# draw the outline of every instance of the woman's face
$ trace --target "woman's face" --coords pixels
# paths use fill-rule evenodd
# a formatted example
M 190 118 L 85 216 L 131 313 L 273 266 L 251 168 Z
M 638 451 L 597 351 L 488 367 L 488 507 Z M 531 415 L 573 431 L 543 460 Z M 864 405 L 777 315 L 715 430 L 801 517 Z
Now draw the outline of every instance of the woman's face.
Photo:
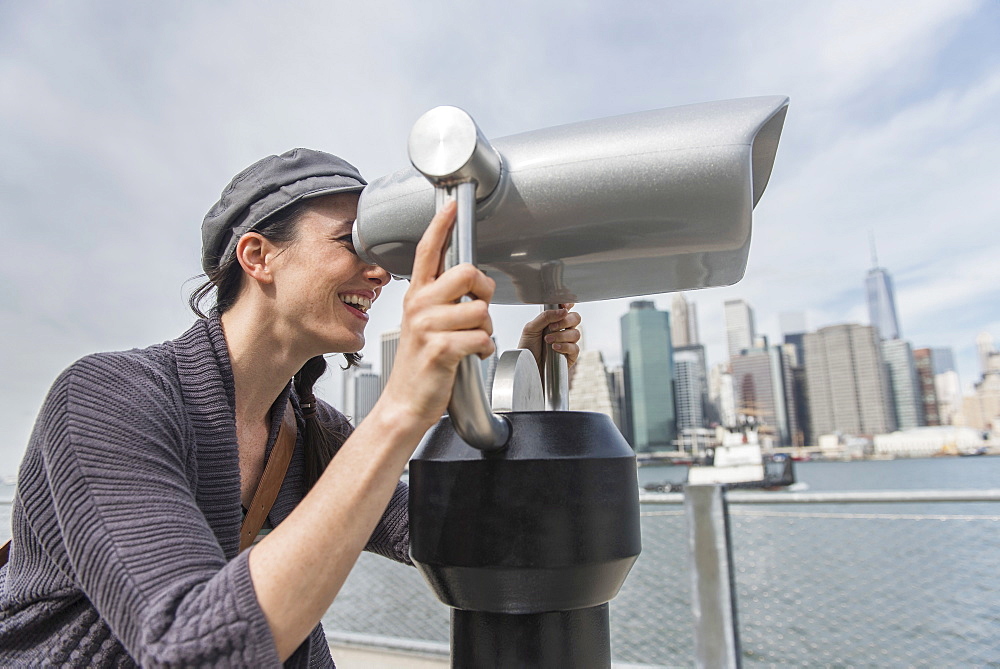
M 358 194 L 347 193 L 315 198 L 297 222 L 295 239 L 274 258 L 274 296 L 281 320 L 290 329 L 289 336 L 311 356 L 326 353 L 358 352 L 365 343 L 364 330 L 369 318 L 367 312 L 385 284 L 390 280 L 390 275 L 378 266 L 365 263 L 354 252 L 351 235 L 357 212 Z

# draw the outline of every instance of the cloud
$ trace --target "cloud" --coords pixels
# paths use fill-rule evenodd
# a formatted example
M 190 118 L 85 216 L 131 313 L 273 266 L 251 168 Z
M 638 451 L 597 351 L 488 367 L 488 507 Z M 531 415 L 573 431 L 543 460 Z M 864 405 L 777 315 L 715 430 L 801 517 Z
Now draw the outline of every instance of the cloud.
M 724 356 L 722 302 L 735 296 L 747 299 L 774 340 L 780 311 L 803 310 L 811 327 L 865 318 L 861 286 L 868 263 L 868 231 L 876 232 L 880 261 L 895 274 L 903 329 L 914 342 L 956 346 L 964 379 L 972 376 L 971 337 L 982 328 L 1000 335 L 995 296 L 998 205 L 996 200 L 1000 58 L 992 44 L 995 2 L 888 1 L 859 8 L 855 2 L 693 3 L 632 2 L 623 7 L 594 2 L 410 3 L 383 1 L 342 6 L 324 2 L 260 3 L 6 3 L 0 7 L 0 219 L 6 248 L 0 309 L 4 324 L 0 400 L 8 437 L 0 446 L 0 475 L 13 470 L 49 382 L 72 360 L 90 351 L 144 345 L 178 335 L 190 323 L 182 287 L 198 270 L 199 222 L 231 176 L 263 155 L 307 145 L 345 155 L 372 178 L 406 165 L 405 138 L 414 119 L 437 103 L 465 106 L 491 137 L 569 122 L 693 102 L 763 94 L 788 94 L 793 99 L 770 187 L 757 209 L 748 274 L 737 286 L 688 293 L 698 306 L 702 335 L 715 362 Z M 588 344 L 618 360 L 618 321 L 630 300 L 583 305 Z M 387 289 L 369 325 L 369 359 L 377 358 L 378 333 L 398 324 L 403 283 Z M 536 307 L 496 307 L 494 319 L 501 347 L 510 348 Z M 669 308 L 670 296 L 653 296 L 660 308 Z M 325 382 L 336 400 L 339 377 Z

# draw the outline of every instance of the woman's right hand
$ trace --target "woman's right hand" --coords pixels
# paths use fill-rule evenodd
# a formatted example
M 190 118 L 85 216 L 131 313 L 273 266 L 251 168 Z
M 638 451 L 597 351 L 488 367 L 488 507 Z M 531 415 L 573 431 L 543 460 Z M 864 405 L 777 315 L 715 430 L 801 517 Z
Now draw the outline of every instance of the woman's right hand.
M 488 309 L 496 283 L 471 264 L 461 264 L 442 272 L 444 255 L 455 216 L 456 207 L 453 201 L 435 215 L 417 246 L 410 285 L 404 298 L 400 340 L 391 374 L 381 399 L 397 409 L 405 411 L 428 429 L 445 412 L 452 392 L 457 366 L 469 354 L 485 358 L 493 353 L 492 324 Z M 460 302 L 465 295 L 473 297 L 472 301 Z

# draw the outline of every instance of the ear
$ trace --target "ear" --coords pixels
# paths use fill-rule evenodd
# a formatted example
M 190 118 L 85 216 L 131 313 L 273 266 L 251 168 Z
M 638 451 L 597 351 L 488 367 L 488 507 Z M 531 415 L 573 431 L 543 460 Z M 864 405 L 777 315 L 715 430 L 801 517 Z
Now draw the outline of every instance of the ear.
M 243 235 L 237 243 L 236 252 L 236 258 L 245 273 L 259 283 L 268 284 L 273 282 L 272 262 L 279 249 L 269 240 L 258 233 L 251 231 Z

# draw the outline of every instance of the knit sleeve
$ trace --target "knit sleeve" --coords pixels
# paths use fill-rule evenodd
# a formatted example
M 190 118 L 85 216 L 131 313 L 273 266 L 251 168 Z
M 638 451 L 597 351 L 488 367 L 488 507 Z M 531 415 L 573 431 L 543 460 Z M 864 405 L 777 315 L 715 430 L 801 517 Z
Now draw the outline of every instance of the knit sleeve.
M 402 563 L 412 565 L 409 553 L 408 485 L 400 480 L 383 515 L 371 536 L 365 550 L 375 553 Z
M 374 529 L 365 548 L 365 550 L 402 563 L 412 565 L 409 552 L 408 485 L 400 480 L 379 522 Z M 349 437 L 354 428 L 343 414 L 324 402 L 319 401 L 319 414 L 329 429 L 342 435 L 345 440 Z
M 180 416 L 182 409 L 178 391 L 127 355 L 105 354 L 82 359 L 63 374 L 53 388 L 39 418 L 37 434 L 54 517 L 33 519 L 58 525 L 58 532 L 47 533 L 46 552 L 59 556 L 64 570 L 74 580 L 129 653 L 141 666 L 274 666 L 280 664 L 271 632 L 257 601 L 248 568 L 248 550 L 228 561 L 196 501 L 196 471 L 188 466 L 193 440 Z

